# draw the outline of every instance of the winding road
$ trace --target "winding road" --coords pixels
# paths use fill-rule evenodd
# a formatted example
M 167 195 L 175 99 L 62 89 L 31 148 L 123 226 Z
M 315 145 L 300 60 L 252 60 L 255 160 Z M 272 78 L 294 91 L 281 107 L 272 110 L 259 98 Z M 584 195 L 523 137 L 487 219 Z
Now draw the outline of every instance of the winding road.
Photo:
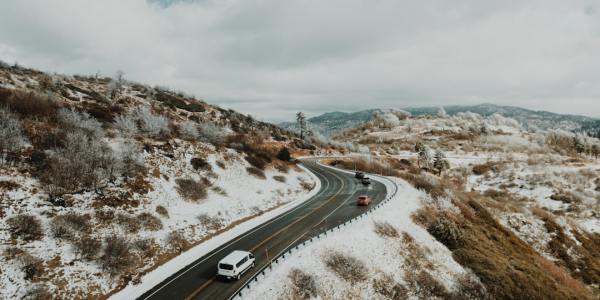
M 373 200 L 372 206 L 384 200 L 386 196 L 386 188 L 383 184 L 373 181 L 370 187 L 365 187 L 350 174 L 320 165 L 315 160 L 304 160 L 300 163 L 314 173 L 321 182 L 321 190 L 313 197 L 296 207 L 250 230 L 195 261 L 163 281 L 138 299 L 228 299 L 256 272 L 269 262 L 270 258 L 318 234 L 366 211 L 367 207 L 356 207 L 356 198 L 360 195 L 369 195 Z M 239 281 L 226 281 L 217 277 L 217 262 L 234 250 L 248 250 L 256 255 L 256 267 L 247 272 Z

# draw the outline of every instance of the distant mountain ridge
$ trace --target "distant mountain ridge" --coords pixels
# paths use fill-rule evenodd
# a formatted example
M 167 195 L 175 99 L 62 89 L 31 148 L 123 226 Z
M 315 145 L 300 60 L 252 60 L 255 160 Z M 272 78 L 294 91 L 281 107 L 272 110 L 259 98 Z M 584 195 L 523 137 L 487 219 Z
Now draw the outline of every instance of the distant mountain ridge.
M 483 116 L 489 116 L 497 113 L 507 117 L 515 119 L 528 128 L 551 129 L 560 129 L 570 131 L 577 131 L 589 133 L 594 136 L 600 136 L 600 119 L 584 116 L 577 115 L 559 114 L 546 111 L 538 111 L 512 106 L 503 106 L 485 103 L 477 105 L 463 106 L 455 105 L 443 107 L 449 115 L 454 115 L 461 112 L 470 112 L 479 114 Z M 381 109 L 369 109 L 356 112 L 330 112 L 307 119 L 308 124 L 311 129 L 324 135 L 329 136 L 336 133 L 373 119 L 375 112 L 385 111 Z M 436 115 L 439 107 L 413 107 L 403 109 L 414 115 Z M 294 130 L 295 128 L 295 122 L 285 122 L 278 125 L 284 128 Z

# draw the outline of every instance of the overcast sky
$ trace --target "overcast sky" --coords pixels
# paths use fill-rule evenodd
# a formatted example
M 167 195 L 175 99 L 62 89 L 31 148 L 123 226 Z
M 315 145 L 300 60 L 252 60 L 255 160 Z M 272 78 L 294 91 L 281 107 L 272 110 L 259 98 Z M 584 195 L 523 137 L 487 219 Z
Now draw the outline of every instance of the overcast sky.
M 275 121 L 291 119 L 296 111 L 303 110 L 310 116 L 327 111 L 350 111 L 368 108 L 399 108 L 412 106 L 491 103 L 600 117 L 600 6 L 598 1 L 560 0 L 529 1 L 433 0 L 406 1 L 394 0 L 191 0 L 179 1 L 157 0 L 3 0 L 0 9 L 0 60 L 58 73 L 114 75 L 117 70 L 125 71 L 125 78 L 149 84 L 164 86 L 190 93 L 209 102 L 249 113 L 261 119 Z

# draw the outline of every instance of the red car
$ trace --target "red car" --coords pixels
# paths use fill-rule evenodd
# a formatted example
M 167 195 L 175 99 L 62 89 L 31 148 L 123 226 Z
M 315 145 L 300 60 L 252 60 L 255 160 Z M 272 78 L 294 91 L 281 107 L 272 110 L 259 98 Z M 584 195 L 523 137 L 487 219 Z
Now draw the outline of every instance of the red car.
M 359 196 L 357 202 L 357 206 L 368 206 L 371 202 L 371 198 L 368 196 Z

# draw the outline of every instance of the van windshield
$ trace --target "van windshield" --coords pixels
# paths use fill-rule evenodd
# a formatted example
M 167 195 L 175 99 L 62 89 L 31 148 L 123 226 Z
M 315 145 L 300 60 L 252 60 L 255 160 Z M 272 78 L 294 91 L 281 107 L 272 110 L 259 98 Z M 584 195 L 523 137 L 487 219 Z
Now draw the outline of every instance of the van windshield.
M 233 266 L 229 264 L 219 264 L 219 268 L 221 269 L 228 270 L 233 270 Z

